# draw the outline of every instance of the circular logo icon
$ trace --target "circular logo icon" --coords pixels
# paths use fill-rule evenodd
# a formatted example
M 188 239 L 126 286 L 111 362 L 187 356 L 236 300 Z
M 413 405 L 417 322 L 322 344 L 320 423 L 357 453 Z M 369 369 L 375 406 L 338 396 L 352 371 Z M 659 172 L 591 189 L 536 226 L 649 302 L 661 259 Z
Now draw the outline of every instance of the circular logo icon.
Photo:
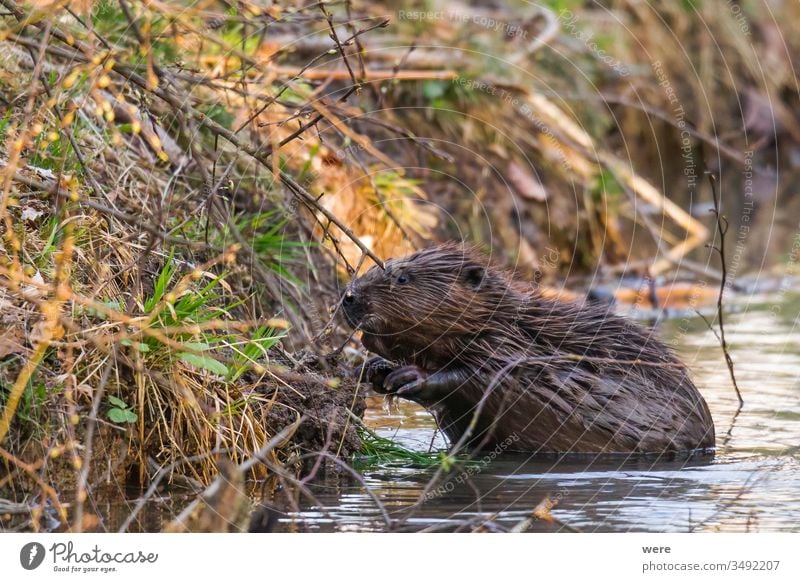
M 20 552 L 20 562 L 23 568 L 27 570 L 33 570 L 41 565 L 45 557 L 45 549 L 43 545 L 37 542 L 30 542 L 23 546 Z

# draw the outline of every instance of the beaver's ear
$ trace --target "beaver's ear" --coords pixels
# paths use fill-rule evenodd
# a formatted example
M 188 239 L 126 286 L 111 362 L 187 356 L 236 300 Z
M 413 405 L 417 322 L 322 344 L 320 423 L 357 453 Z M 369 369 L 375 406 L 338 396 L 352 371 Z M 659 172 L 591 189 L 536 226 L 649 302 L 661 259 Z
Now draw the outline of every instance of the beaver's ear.
M 461 276 L 465 284 L 470 288 L 474 290 L 479 290 L 484 284 L 486 273 L 483 267 L 476 265 L 470 265 L 462 269 Z

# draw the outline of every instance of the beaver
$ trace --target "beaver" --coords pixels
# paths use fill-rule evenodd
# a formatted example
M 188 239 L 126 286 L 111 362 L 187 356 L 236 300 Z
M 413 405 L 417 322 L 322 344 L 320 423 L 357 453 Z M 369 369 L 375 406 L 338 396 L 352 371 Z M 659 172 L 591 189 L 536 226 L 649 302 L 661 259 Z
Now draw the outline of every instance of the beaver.
M 538 453 L 657 453 L 713 449 L 715 442 L 714 425 L 707 405 L 679 359 L 645 327 L 609 311 L 612 307 L 592 302 L 568 301 L 544 297 L 534 285 L 522 283 L 502 269 L 492 267 L 485 255 L 463 244 L 445 243 L 418 251 L 406 257 L 386 261 L 384 268 L 373 267 L 348 285 L 340 301 L 349 326 L 362 330 L 362 345 L 379 356 L 366 362 L 365 378 L 377 392 L 415 401 L 430 410 L 451 444 L 475 448 L 503 446 L 510 450 Z

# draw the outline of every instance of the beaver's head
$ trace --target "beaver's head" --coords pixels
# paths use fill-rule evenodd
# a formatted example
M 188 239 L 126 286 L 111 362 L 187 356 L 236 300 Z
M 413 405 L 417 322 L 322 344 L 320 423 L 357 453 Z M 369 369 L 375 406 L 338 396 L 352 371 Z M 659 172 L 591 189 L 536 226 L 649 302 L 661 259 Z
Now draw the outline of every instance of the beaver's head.
M 489 267 L 487 258 L 463 246 L 449 243 L 425 249 L 405 257 L 386 261 L 384 269 L 374 267 L 348 285 L 342 298 L 342 308 L 348 323 L 363 330 L 363 342 L 367 348 L 385 357 L 397 359 L 412 358 L 421 352 L 435 353 L 437 342 L 444 343 L 450 339 L 479 335 L 493 317 L 499 305 L 510 291 L 504 276 Z

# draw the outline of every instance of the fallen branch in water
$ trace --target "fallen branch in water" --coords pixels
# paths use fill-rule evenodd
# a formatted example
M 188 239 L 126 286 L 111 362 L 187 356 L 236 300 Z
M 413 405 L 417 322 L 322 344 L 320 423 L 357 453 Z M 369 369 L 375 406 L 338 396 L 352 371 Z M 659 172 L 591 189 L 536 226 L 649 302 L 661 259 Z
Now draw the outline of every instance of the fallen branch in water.
M 574 533 L 579 533 L 579 530 L 563 522 L 551 514 L 551 510 L 558 505 L 558 499 L 552 501 L 548 495 L 541 500 L 531 512 L 530 515 L 515 525 L 511 530 L 512 533 L 521 533 L 530 529 L 534 522 L 541 521 L 558 526 L 562 529 Z

